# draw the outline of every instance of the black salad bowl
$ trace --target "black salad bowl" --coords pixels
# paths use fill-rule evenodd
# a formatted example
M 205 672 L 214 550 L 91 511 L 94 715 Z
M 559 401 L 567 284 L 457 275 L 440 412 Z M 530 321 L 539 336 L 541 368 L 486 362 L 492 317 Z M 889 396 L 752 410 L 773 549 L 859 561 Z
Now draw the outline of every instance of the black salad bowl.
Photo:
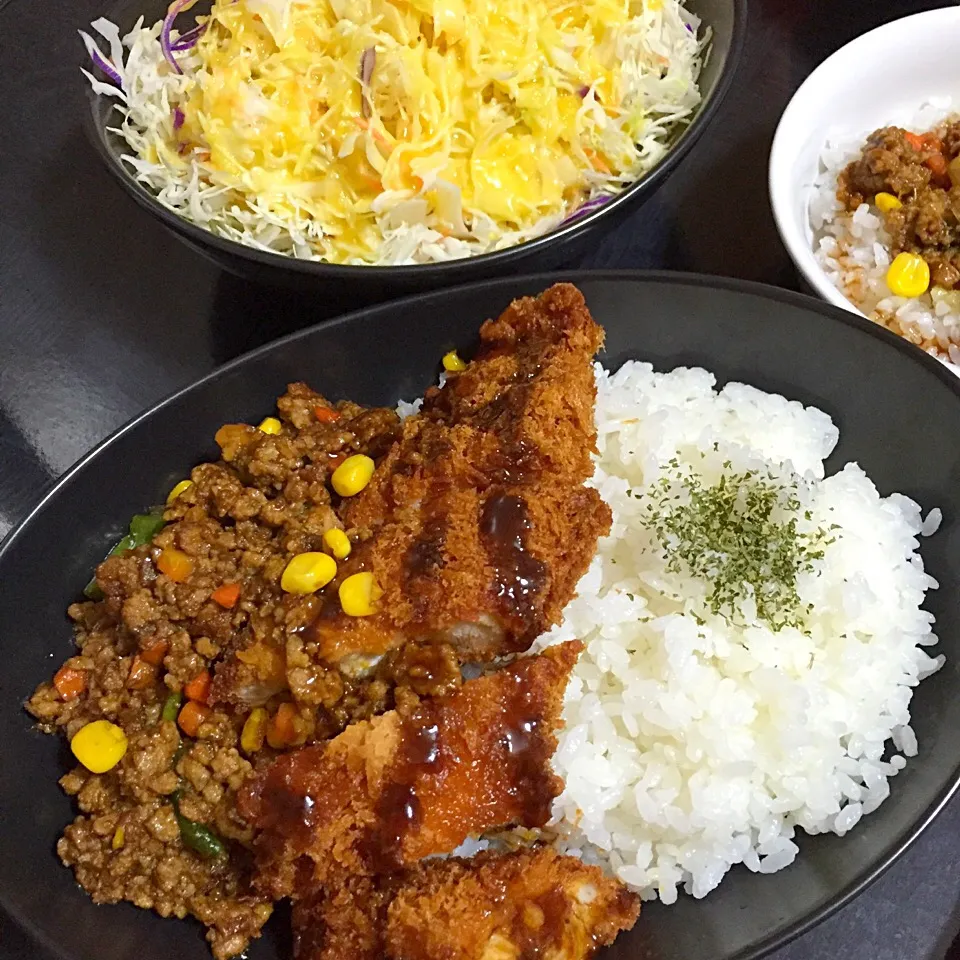
M 691 122 L 678 133 L 662 161 L 614 199 L 582 217 L 521 245 L 474 257 L 433 264 L 401 266 L 356 266 L 301 260 L 259 250 L 214 235 L 163 207 L 146 188 L 137 183 L 120 157 L 130 148 L 108 129 L 118 121 L 113 98 L 95 95 L 87 86 L 88 106 L 83 118 L 89 139 L 116 181 L 142 209 L 156 217 L 184 243 L 225 270 L 255 282 L 301 290 L 360 306 L 414 293 L 535 269 L 550 269 L 574 263 L 599 236 L 612 229 L 653 194 L 673 172 L 705 131 L 729 88 L 741 52 L 746 23 L 747 0 L 688 0 L 687 7 L 699 16 L 712 32 L 710 50 L 701 75 L 702 101 Z M 106 14 L 125 34 L 141 15 L 147 24 L 161 20 L 166 11 L 166 0 L 123 0 Z M 88 83 L 78 73 L 78 82 Z

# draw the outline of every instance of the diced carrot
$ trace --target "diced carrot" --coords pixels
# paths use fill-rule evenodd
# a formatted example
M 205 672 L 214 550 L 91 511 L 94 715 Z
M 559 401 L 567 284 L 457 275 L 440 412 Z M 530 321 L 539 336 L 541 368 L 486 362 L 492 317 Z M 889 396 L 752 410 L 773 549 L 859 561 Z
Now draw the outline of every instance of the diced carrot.
M 187 736 L 196 737 L 201 725 L 211 713 L 210 709 L 195 700 L 190 700 L 181 708 L 178 718 L 178 724 L 180 728 Z
M 942 153 L 937 152 L 932 154 L 925 160 L 925 164 L 932 172 L 932 179 L 938 186 L 949 187 L 950 183 L 947 160 Z
M 156 679 L 156 667 L 145 661 L 140 654 L 138 654 L 133 657 L 126 685 L 132 689 L 144 689 L 152 685 Z
M 191 700 L 202 702 L 206 702 L 209 697 L 212 681 L 211 675 L 208 670 L 204 670 L 184 686 L 183 690 L 185 695 Z
M 241 590 L 239 585 L 235 583 L 225 583 L 212 592 L 211 597 L 217 604 L 226 609 L 234 608 L 240 597 Z
M 907 131 L 904 135 L 904 139 L 918 152 L 923 150 L 925 146 L 923 136 Z
M 318 421 L 324 423 L 331 423 L 340 419 L 340 413 L 334 409 L 326 406 L 319 405 L 314 408 L 315 417 Z
M 55 674 L 53 680 L 54 686 L 62 700 L 66 701 L 74 699 L 81 695 L 86 689 L 86 672 L 63 666 Z
M 293 744 L 297 737 L 297 730 L 295 720 L 297 716 L 297 710 L 294 704 L 285 702 L 278 707 L 277 711 L 270 719 L 267 730 L 267 742 L 273 749 L 282 749 Z
M 157 568 L 173 582 L 182 582 L 189 577 L 193 569 L 193 562 L 188 555 L 174 548 L 167 548 L 162 551 L 156 562 Z
M 156 640 L 146 648 L 140 651 L 139 656 L 147 663 L 156 666 L 161 664 L 169 649 L 169 642 L 165 640 L 160 639 Z

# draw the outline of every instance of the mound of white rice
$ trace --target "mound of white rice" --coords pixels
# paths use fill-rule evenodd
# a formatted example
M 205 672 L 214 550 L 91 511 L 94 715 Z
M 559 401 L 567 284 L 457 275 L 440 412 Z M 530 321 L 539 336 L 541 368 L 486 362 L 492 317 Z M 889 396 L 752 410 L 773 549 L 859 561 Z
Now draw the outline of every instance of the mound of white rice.
M 934 296 L 929 292 L 917 298 L 895 297 L 884 280 L 891 261 L 890 240 L 878 210 L 866 202 L 851 214 L 842 207 L 836 196 L 839 173 L 858 156 L 871 129 L 866 129 L 853 136 L 830 141 L 820 155 L 821 167 L 814 184 L 809 206 L 810 221 L 814 236 L 816 259 L 829 279 L 863 314 L 907 339 L 960 372 L 960 295 Z M 894 118 L 890 121 L 918 133 L 926 132 L 956 113 L 951 100 L 946 98 L 926 105 L 911 118 Z
M 715 392 L 713 375 L 695 368 L 657 374 L 648 364 L 628 363 L 612 376 L 597 366 L 599 451 L 594 482 L 614 512 L 613 527 L 558 626 L 538 646 L 577 636 L 587 644 L 567 692 L 564 733 L 554 762 L 567 787 L 554 808 L 560 847 L 608 864 L 618 877 L 646 896 L 673 902 L 680 886 L 702 898 L 739 862 L 758 872 L 772 872 L 790 864 L 797 854 L 796 831 L 845 833 L 887 798 L 890 779 L 917 750 L 908 709 L 914 686 L 941 665 L 921 648 L 935 643 L 931 615 L 920 608 L 926 591 L 938 585 L 924 571 L 916 537 L 936 529 L 939 510 L 923 521 L 918 504 L 896 493 L 884 499 L 855 463 L 825 479 L 823 464 L 839 435 L 827 414 L 738 383 Z M 723 471 L 768 470 L 797 484 L 801 531 L 837 525 L 822 560 L 797 580 L 800 601 L 814 605 L 804 631 L 787 627 L 775 633 L 744 605 L 742 627 L 704 611 L 705 583 L 668 570 L 665 556 L 642 518 L 648 490 L 675 457 L 711 481 Z M 889 740 L 898 752 L 884 759 Z

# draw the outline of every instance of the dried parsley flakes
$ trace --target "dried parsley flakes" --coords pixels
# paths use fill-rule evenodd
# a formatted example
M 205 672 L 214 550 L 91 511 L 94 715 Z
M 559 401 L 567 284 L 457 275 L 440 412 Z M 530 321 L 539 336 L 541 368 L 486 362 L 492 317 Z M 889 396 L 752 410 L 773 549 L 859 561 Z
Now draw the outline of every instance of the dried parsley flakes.
M 732 472 L 729 460 L 717 481 L 710 483 L 674 458 L 661 478 L 645 493 L 644 521 L 665 552 L 668 572 L 696 577 L 710 585 L 706 603 L 710 612 L 736 623 L 741 603 L 752 596 L 758 617 L 776 631 L 789 626 L 804 630 L 804 617 L 811 611 L 801 603 L 797 590 L 798 575 L 814 570 L 814 562 L 822 558 L 827 541 L 824 529 L 801 533 L 797 528 L 800 504 L 796 484 L 758 471 Z

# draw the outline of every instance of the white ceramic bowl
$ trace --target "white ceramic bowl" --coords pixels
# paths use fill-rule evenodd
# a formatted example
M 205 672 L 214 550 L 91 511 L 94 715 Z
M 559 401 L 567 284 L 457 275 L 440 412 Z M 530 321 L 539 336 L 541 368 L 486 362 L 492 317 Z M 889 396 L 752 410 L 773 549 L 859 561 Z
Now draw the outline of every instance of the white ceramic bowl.
M 782 116 L 774 138 L 769 165 L 769 189 L 774 216 L 784 244 L 804 278 L 824 299 L 854 312 L 859 312 L 835 287 L 815 260 L 813 233 L 807 213 L 822 150 L 829 139 L 850 139 L 888 125 L 906 125 L 925 103 L 951 97 L 960 110 L 960 7 L 953 6 L 905 17 L 868 32 L 837 51 L 815 69 L 794 95 Z

